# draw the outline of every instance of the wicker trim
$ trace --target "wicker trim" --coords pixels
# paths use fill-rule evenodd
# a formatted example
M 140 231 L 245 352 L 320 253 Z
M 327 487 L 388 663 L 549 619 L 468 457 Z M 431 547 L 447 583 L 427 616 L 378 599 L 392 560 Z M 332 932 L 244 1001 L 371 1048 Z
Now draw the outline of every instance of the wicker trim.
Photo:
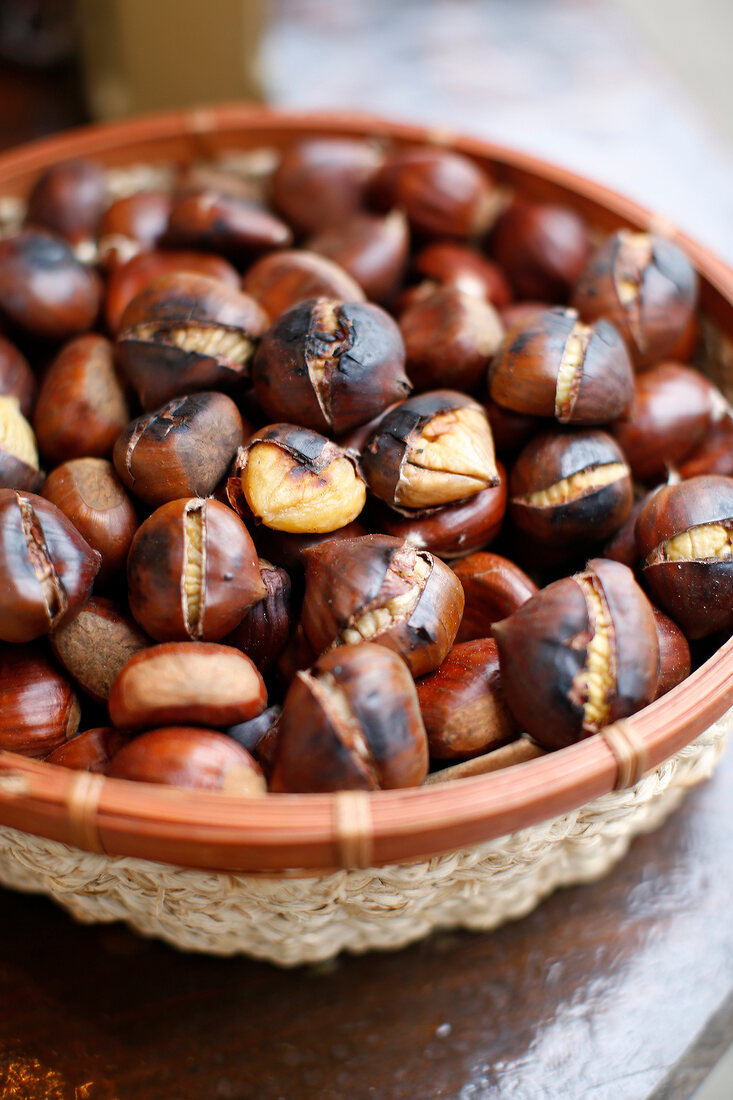
M 733 709 L 683 750 L 644 776 L 635 786 L 611 792 L 572 812 L 497 840 L 407 865 L 337 872 L 313 877 L 234 875 L 187 870 L 137 859 L 96 855 L 4 827 L 0 829 L 0 882 L 17 889 L 49 894 L 79 919 L 86 922 L 125 920 L 140 933 L 160 937 L 181 948 L 221 955 L 241 953 L 287 966 L 327 959 L 344 950 L 352 952 L 399 948 L 440 928 L 461 927 L 485 931 L 527 913 L 557 887 L 591 881 L 604 875 L 625 853 L 633 836 L 657 827 L 678 804 L 688 788 L 711 775 L 733 725 Z
M 86 772 L 80 772 L 75 776 L 67 798 L 67 805 L 69 813 L 69 826 L 72 843 L 80 848 L 97 853 L 105 852 L 96 823 L 96 815 L 105 779 L 102 775 Z
M 337 793 L 335 800 L 335 824 L 338 850 L 337 861 L 339 867 L 359 869 L 369 867 L 373 858 L 373 827 L 369 796 L 366 791 L 345 791 Z
M 618 771 L 614 787 L 617 790 L 633 786 L 640 780 L 646 770 L 648 756 L 646 747 L 642 739 L 622 720 L 599 731 L 615 758 L 618 766 Z

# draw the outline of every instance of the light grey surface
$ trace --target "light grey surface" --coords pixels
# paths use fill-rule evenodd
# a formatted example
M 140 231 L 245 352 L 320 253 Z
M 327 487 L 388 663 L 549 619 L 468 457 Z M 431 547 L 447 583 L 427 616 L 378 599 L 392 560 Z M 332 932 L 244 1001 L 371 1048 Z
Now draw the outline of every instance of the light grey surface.
M 528 151 L 601 181 L 667 217 L 733 263 L 733 154 L 700 112 L 673 73 L 642 37 L 626 12 L 612 0 L 351 0 L 273 0 L 275 19 L 263 43 L 263 65 L 267 95 L 274 104 L 310 108 L 338 106 L 449 126 Z M 648 0 L 660 9 L 667 0 Z

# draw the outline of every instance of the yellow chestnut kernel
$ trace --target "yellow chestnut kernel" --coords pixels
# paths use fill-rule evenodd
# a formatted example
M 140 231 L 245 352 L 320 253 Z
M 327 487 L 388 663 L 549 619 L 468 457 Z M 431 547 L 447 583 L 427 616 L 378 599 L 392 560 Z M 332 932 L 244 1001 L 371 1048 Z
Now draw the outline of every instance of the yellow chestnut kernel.
M 612 623 L 608 607 L 601 593 L 590 579 L 578 578 L 587 602 L 591 625 L 594 631 L 593 636 L 587 647 L 585 666 L 582 674 L 585 680 L 586 701 L 584 705 L 584 727 L 588 729 L 600 728 L 607 724 L 610 712 L 609 697 L 615 686 L 613 670 Z
M 188 634 L 193 637 L 200 633 L 202 606 L 204 559 L 205 554 L 203 524 L 203 502 L 197 502 L 186 509 L 184 521 L 184 564 L 183 577 L 184 581 L 183 602 L 184 620 Z
M 711 523 L 690 528 L 666 541 L 662 548 L 662 560 L 673 561 L 690 561 L 714 558 L 729 559 L 733 551 L 733 542 L 731 530 L 725 525 L 718 523 Z
M 0 448 L 34 469 L 39 470 L 39 459 L 36 440 L 32 427 L 20 411 L 20 404 L 17 397 L 8 395 L 0 395 Z
M 565 344 L 556 382 L 555 405 L 555 414 L 559 419 L 570 414 L 582 374 L 586 348 L 591 334 L 591 327 L 580 322 L 576 322 Z
M 461 407 L 437 415 L 429 421 L 411 447 L 402 468 L 395 496 L 395 503 L 406 508 L 425 508 L 438 506 L 468 497 L 496 483 L 497 475 L 492 434 L 483 410 L 470 407 Z
M 568 503 L 594 492 L 605 486 L 628 476 L 630 471 L 625 463 L 615 462 L 580 471 L 544 489 L 535 491 L 520 498 L 523 504 L 539 508 L 555 506 Z

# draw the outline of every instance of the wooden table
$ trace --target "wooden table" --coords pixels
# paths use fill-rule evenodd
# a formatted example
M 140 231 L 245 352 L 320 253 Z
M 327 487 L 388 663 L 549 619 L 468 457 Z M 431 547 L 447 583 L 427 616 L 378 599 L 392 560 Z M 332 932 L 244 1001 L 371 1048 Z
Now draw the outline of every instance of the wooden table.
M 514 1100 L 631 1100 L 688 1097 L 728 1044 L 733 1023 L 733 756 L 727 757 L 711 782 L 695 790 L 663 829 L 636 842 L 625 861 L 601 883 L 560 892 L 527 918 L 489 935 L 443 934 L 397 954 L 341 959 L 326 966 L 287 972 L 249 961 L 188 956 L 139 938 L 120 925 L 82 927 L 48 901 L 0 891 L 0 1100 L 130 1100 L 234 1098 L 312 1100 L 476 1100 L 510 1097 Z M 82 113 L 71 72 L 29 76 L 5 67 L 0 74 L 0 146 L 78 121 Z

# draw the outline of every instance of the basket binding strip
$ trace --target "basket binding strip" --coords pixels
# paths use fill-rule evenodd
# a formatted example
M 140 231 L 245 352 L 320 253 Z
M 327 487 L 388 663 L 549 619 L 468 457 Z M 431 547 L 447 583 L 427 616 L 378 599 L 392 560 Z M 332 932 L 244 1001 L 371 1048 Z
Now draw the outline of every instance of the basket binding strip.
M 629 787 L 606 794 L 572 812 L 490 842 L 418 862 L 302 878 L 280 875 L 237 875 L 188 870 L 138 859 L 96 855 L 9 828 L 0 828 L 0 882 L 15 889 L 50 895 L 82 922 L 125 921 L 139 933 L 159 937 L 181 949 L 223 955 L 242 953 L 285 966 L 324 961 L 344 950 L 359 954 L 371 949 L 398 949 L 438 929 L 459 928 L 487 931 L 526 914 L 557 887 L 592 881 L 603 876 L 625 853 L 633 837 L 656 828 L 677 807 L 687 789 L 711 775 L 733 727 L 733 708 L 690 744 Z

